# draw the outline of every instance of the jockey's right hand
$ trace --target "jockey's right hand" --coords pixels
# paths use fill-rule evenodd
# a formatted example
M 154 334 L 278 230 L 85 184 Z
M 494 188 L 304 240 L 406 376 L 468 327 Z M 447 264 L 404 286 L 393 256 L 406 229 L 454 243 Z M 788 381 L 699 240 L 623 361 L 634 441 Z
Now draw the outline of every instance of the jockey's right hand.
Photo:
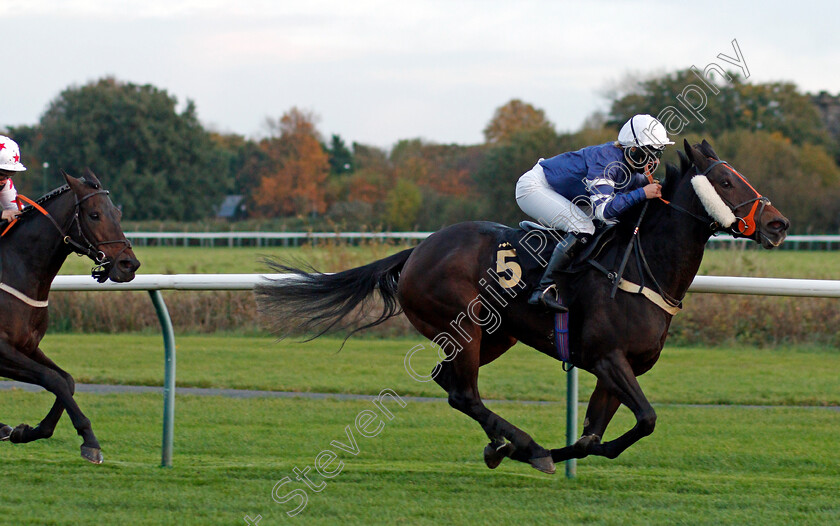
M 16 209 L 4 209 L 0 215 L 2 216 L 2 220 L 7 221 L 11 221 L 20 214 L 20 211 Z
M 661 191 L 661 184 L 657 183 L 653 183 L 645 186 L 644 189 L 646 199 L 660 198 L 662 194 Z

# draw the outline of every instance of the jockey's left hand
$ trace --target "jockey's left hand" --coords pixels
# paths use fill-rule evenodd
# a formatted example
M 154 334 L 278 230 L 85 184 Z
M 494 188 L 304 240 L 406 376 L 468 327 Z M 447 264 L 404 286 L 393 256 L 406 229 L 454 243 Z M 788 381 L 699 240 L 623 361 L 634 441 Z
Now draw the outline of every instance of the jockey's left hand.
M 644 189 L 645 195 L 647 199 L 652 199 L 661 197 L 661 185 L 657 183 L 653 183 L 645 186 Z
M 15 218 L 20 214 L 20 211 L 15 209 L 4 209 L 2 212 L 1 216 L 2 220 L 8 221 L 12 221 Z

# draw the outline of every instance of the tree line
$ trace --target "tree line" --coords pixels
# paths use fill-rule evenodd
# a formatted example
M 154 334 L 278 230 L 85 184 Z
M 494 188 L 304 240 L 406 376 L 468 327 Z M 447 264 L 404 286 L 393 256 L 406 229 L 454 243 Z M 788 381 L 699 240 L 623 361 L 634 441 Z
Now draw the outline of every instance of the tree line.
M 279 118 L 267 118 L 267 136 L 257 139 L 207 130 L 199 122 L 195 105 L 189 100 L 179 112 L 177 98 L 152 85 L 138 85 L 109 77 L 63 90 L 49 105 L 37 124 L 8 127 L 8 132 L 21 146 L 28 171 L 15 179 L 20 193 L 37 196 L 62 183 L 60 169 L 79 176 L 87 166 L 103 179 L 128 221 L 166 221 L 193 222 L 214 218 L 225 195 L 241 194 L 245 217 L 293 229 L 435 230 L 458 221 L 482 219 L 514 224 L 523 217 L 514 200 L 515 181 L 540 158 L 616 139 L 618 128 L 634 113 L 658 114 L 693 78 L 689 69 L 633 82 L 611 95 L 608 113 L 594 113 L 577 132 L 558 132 L 542 110 L 515 98 L 496 109 L 484 130 L 484 143 L 473 145 L 441 144 L 419 139 L 402 139 L 389 150 L 348 141 L 337 134 L 325 139 L 317 129 L 318 116 L 294 106 Z M 702 121 L 692 120 L 675 140 L 709 140 L 721 156 L 739 169 L 791 219 L 793 233 L 837 233 L 840 229 L 840 133 L 836 116 L 840 113 L 840 96 L 802 94 L 792 82 L 752 84 L 732 75 L 705 104 Z M 676 163 L 675 147 L 668 150 L 663 160 Z

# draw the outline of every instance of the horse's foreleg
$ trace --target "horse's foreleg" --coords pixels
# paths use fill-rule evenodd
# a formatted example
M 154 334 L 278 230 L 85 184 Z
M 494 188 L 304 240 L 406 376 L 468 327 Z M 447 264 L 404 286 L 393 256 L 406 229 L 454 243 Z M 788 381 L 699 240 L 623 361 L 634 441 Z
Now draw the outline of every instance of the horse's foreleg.
M 33 428 L 23 423 L 12 431 L 9 438 L 12 442 L 21 443 L 43 438 L 42 434 L 53 420 L 57 421 L 61 414 L 61 405 L 66 410 L 77 432 L 83 439 L 81 450 L 82 457 L 94 463 L 102 463 L 102 457 L 100 446 L 92 430 L 90 420 L 84 415 L 74 399 L 71 386 L 65 378 L 56 370 L 32 359 L 0 341 L 0 375 L 18 381 L 39 385 L 55 395 L 57 400 L 46 417 L 47 426 Z
M 552 457 L 555 462 L 559 462 L 574 458 L 583 458 L 589 455 L 591 448 L 599 444 L 609 423 L 620 405 L 619 399 L 607 390 L 599 379 L 588 403 L 582 436 L 573 445 L 558 449 L 551 449 Z
M 599 381 L 606 391 L 631 410 L 636 418 L 636 424 L 628 431 L 612 441 L 601 443 L 591 443 L 586 445 L 587 453 L 615 459 L 622 452 L 640 439 L 651 434 L 655 428 L 656 414 L 653 408 L 642 392 L 631 366 L 624 356 L 616 354 L 601 361 L 595 368 L 595 373 Z
M 478 371 L 481 364 L 491 362 L 516 342 L 512 337 L 485 334 L 482 327 L 464 313 L 477 312 L 474 304 L 458 309 L 458 305 L 463 303 L 459 295 L 447 296 L 451 291 L 457 290 L 457 285 L 445 288 L 438 282 L 442 295 L 435 300 L 417 304 L 407 300 L 413 292 L 412 285 L 404 285 L 401 280 L 400 301 L 405 314 L 414 326 L 425 336 L 440 345 L 442 341 L 448 341 L 445 351 L 452 353 L 440 364 L 434 379 L 448 394 L 448 401 L 452 407 L 477 421 L 490 439 L 490 444 L 485 450 L 485 463 L 493 469 L 507 456 L 525 462 L 546 473 L 553 473 L 555 468 L 549 451 L 538 444 L 527 434 L 488 409 L 481 400 L 477 386 Z M 465 297 L 476 297 L 477 292 L 468 292 Z M 488 343 L 483 344 L 484 337 Z
M 36 427 L 31 429 L 34 439 L 47 438 L 51 437 L 65 409 L 64 405 L 56 398 L 55 402 L 48 413 Z M 37 362 L 57 372 L 65 380 L 71 397 L 75 394 L 75 382 L 71 375 L 59 367 L 38 348 L 30 357 Z

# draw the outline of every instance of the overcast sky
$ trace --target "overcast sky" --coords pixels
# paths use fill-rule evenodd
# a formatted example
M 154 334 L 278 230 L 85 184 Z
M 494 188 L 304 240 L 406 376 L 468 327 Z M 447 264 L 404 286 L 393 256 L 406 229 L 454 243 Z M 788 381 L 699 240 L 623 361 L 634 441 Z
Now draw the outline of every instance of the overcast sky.
M 325 137 L 337 133 L 346 140 L 387 147 L 402 139 L 419 137 L 434 142 L 468 144 L 483 142 L 482 132 L 497 107 L 516 97 L 543 109 L 559 131 L 576 130 L 590 113 L 607 107 L 603 92 L 629 74 L 663 73 L 714 62 L 738 70 L 717 57 L 720 53 L 736 57 L 731 41 L 736 38 L 753 81 L 788 80 L 807 91 L 840 92 L 840 2 L 738 2 L 686 2 L 596 1 L 316 0 L 272 1 L 226 0 L 0 0 L 3 32 L 0 127 L 37 123 L 49 103 L 64 89 L 111 75 L 122 81 L 155 85 L 183 101 L 194 100 L 202 123 L 213 130 L 257 137 L 266 134 L 265 118 L 278 117 L 294 105 L 320 116 L 318 128 Z

